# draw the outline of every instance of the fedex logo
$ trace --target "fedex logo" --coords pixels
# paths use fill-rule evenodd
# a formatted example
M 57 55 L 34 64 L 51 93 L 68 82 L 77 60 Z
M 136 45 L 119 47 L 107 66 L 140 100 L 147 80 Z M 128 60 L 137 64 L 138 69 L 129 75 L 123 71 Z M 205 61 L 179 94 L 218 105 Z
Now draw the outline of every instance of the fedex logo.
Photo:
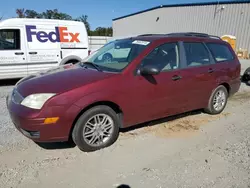
M 53 42 L 51 43 L 60 42 L 65 42 L 63 43 L 71 42 L 75 42 L 79 43 L 80 41 L 78 38 L 80 33 L 74 33 L 68 32 L 68 28 L 66 27 L 55 27 L 55 31 L 48 32 L 48 33 L 44 31 L 38 31 L 36 30 L 36 26 L 32 25 L 26 25 L 26 30 L 27 38 L 28 42 L 32 42 L 32 36 L 36 36 L 37 40 L 40 42 L 44 43 L 48 41 Z

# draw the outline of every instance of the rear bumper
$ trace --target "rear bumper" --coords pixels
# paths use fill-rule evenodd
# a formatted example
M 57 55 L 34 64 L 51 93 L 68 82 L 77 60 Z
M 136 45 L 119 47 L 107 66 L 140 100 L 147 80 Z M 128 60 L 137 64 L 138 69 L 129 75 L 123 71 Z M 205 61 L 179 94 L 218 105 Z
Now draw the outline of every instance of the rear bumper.
M 238 80 L 234 80 L 231 84 L 230 87 L 230 91 L 229 95 L 231 96 L 238 92 L 240 88 L 241 84 L 241 80 L 240 79 L 236 79 Z
M 56 106 L 57 107 L 50 107 L 46 116 L 40 114 L 35 110 L 29 109 L 21 105 L 15 104 L 11 99 L 10 101 L 8 96 L 6 99 L 7 106 L 9 113 L 11 119 L 17 130 L 18 130 L 25 136 L 31 139 L 36 142 L 56 142 L 67 141 L 69 138 L 71 128 L 75 117 L 76 117 L 75 113 L 79 111 L 78 107 L 74 106 L 69 109 L 65 110 L 65 108 Z M 58 123 L 50 124 L 44 124 L 45 117 L 59 117 Z

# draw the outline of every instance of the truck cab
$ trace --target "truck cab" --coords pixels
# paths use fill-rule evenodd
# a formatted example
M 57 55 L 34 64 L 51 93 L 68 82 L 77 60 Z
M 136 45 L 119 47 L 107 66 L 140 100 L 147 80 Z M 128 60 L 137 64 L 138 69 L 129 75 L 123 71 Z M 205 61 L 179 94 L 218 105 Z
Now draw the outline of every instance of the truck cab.
M 75 21 L 56 20 L 48 19 L 36 19 L 15 18 L 9 19 L 0 22 L 0 79 L 21 78 L 31 74 L 35 74 L 42 71 L 45 71 L 50 68 L 69 63 L 76 63 L 88 56 L 89 47 L 87 31 L 84 23 Z

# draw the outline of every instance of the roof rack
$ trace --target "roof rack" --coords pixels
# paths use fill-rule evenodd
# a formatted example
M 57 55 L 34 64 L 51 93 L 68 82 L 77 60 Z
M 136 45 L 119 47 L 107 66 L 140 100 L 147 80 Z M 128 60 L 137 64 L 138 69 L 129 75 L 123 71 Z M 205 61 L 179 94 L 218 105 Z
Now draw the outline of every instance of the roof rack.
M 221 38 L 217 36 L 211 35 L 205 33 L 191 32 L 176 32 L 176 33 L 160 34 L 144 34 L 138 35 L 138 37 L 149 36 L 182 36 L 197 37 L 212 38 L 213 38 L 217 39 L 222 40 Z
M 221 39 L 221 38 L 217 36 L 211 35 L 204 33 L 190 32 L 181 32 L 177 33 L 170 33 L 165 35 L 170 36 L 176 35 L 179 36 L 186 36 L 197 37 L 214 38 L 222 40 Z
M 138 35 L 138 37 L 143 36 L 153 36 L 166 35 L 164 34 L 140 34 L 142 35 Z

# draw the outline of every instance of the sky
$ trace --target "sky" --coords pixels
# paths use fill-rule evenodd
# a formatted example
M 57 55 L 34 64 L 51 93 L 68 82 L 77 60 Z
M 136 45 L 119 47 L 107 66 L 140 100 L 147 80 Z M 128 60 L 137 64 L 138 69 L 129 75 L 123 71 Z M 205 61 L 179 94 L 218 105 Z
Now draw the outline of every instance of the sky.
M 212 1 L 210 0 L 44 0 L 40 1 L 36 0 L 15 0 L 7 1 L 7 0 L 0 4 L 0 18 L 2 15 L 4 19 L 10 18 L 16 16 L 15 11 L 17 8 L 32 9 L 38 12 L 42 12 L 48 9 L 57 9 L 60 11 L 68 14 L 75 18 L 83 14 L 88 15 L 88 20 L 92 29 L 95 29 L 97 27 L 112 27 L 112 19 L 129 14 L 150 8 L 161 5 L 173 4 L 182 3 L 205 2 Z

